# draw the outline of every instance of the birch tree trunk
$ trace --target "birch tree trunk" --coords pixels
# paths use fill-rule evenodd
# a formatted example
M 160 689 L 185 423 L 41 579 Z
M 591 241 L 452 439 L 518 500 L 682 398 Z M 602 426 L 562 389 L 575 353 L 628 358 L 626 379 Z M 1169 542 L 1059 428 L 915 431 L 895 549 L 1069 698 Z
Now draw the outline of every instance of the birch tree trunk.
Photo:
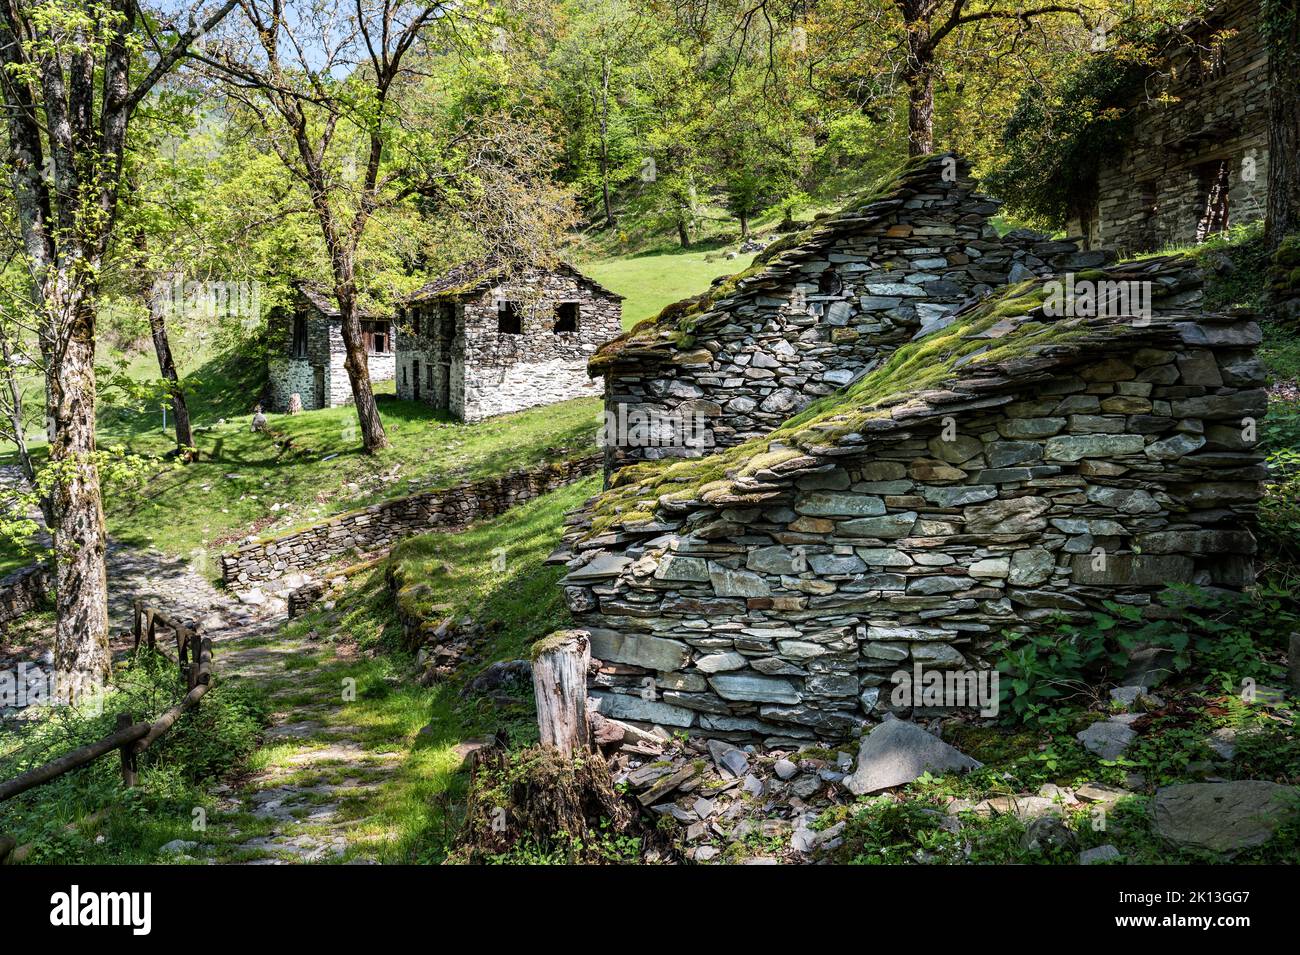
M 95 398 L 94 355 L 95 317 L 93 291 L 84 287 L 70 287 L 70 281 L 58 276 L 54 283 L 63 288 L 46 291 L 46 317 L 41 342 L 46 364 L 46 401 L 50 439 L 48 465 L 57 475 L 50 496 L 50 527 L 55 553 L 56 612 L 54 666 L 63 690 L 77 695 L 109 676 L 111 661 L 109 649 L 105 557 L 106 544 L 99 475 L 95 462 Z M 60 343 L 51 333 L 66 320 L 68 324 L 65 341 Z M 62 355 L 53 352 L 58 344 L 63 344 Z

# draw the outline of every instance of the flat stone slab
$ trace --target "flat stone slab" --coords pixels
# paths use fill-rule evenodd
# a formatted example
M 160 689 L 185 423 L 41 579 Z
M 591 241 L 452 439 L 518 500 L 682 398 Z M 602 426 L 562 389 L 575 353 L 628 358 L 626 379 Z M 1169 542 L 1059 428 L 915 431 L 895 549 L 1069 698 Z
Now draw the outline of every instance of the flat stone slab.
M 852 775 L 845 778 L 844 785 L 856 795 L 863 795 L 911 782 L 926 772 L 967 771 L 980 768 L 982 764 L 912 723 L 901 720 L 890 720 L 877 726 L 862 740 L 859 750 L 857 767 Z
M 1118 759 L 1137 737 L 1136 732 L 1123 723 L 1115 721 L 1098 721 L 1076 734 L 1076 739 L 1083 744 L 1086 749 L 1103 759 L 1109 760 Z
M 1158 789 L 1153 800 L 1154 829 L 1160 835 L 1177 843 L 1223 853 L 1231 853 L 1267 843 L 1294 808 L 1295 788 L 1259 780 L 1244 780 L 1231 782 L 1178 784 Z

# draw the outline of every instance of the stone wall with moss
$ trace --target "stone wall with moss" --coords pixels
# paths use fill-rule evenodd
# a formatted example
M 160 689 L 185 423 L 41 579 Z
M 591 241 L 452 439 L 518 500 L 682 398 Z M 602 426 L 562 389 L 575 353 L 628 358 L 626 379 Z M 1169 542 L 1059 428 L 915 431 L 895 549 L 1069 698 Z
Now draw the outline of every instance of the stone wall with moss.
M 606 444 L 607 472 L 636 461 L 699 456 L 767 432 L 813 401 L 851 384 L 923 327 L 940 325 L 964 304 L 1006 284 L 1046 273 L 1100 265 L 1109 259 L 1103 252 L 1079 252 L 1074 244 L 1019 230 L 1000 237 L 990 222 L 1000 204 L 979 194 L 965 162 L 946 154 L 912 162 L 883 185 L 802 233 L 766 250 L 748 271 L 721 282 L 702 297 L 677 304 L 601 349 L 589 366 L 593 374 L 604 374 L 606 409 L 611 420 L 629 421 L 628 430 Z
M 611 488 L 587 504 L 571 536 L 566 598 L 600 662 L 591 693 L 607 715 L 707 734 L 784 741 L 840 736 L 889 709 L 891 673 L 915 666 L 976 671 L 989 666 L 988 646 L 1006 632 L 1045 625 L 1057 614 L 1078 617 L 1110 600 L 1163 616 L 1158 594 L 1171 582 L 1238 589 L 1253 581 L 1251 524 L 1265 469 L 1252 441 L 1265 407 L 1264 372 L 1252 353 L 1261 333 L 1250 315 L 1200 312 L 1200 276 L 1182 259 L 1151 259 L 1078 280 L 1145 282 L 1154 299 L 1150 314 L 1056 315 L 1047 282 L 1025 282 L 896 351 L 884 365 L 841 394 L 825 399 L 763 437 L 697 461 L 635 465 L 618 473 Z
M 435 530 L 448 530 L 501 513 L 513 506 L 597 473 L 601 463 L 598 455 L 589 455 L 513 471 L 492 478 L 406 496 L 328 518 L 287 534 L 252 542 L 220 557 L 223 583 L 239 589 L 325 565 L 351 554 L 370 553 L 389 548 L 402 538 Z

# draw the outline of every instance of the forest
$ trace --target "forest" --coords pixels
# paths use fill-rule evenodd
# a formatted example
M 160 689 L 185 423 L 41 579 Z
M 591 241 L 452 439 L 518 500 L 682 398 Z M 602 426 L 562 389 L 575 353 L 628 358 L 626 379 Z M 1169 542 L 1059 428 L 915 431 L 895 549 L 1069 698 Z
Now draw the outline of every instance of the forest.
M 169 0 L 0 0 L 0 93 L 4 104 L 0 290 L 0 867 L 93 866 L 717 864 L 1085 867 L 1117 915 L 1105 874 L 1129 866 L 1216 864 L 1229 874 L 1300 861 L 1300 18 L 1295 0 Z M 1265 895 L 1213 915 L 1270 917 Z

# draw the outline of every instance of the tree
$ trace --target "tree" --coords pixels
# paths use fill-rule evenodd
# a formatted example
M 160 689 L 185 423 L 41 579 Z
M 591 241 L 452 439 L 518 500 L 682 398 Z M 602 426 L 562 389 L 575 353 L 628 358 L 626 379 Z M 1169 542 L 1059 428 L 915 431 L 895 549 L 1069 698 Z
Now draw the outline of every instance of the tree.
M 70 697 L 107 677 L 110 667 L 103 511 L 96 460 L 94 359 L 99 282 L 118 210 L 122 167 L 131 120 L 146 96 L 177 66 L 200 36 L 215 27 L 236 4 L 227 0 L 201 20 L 193 9 L 184 25 L 143 12 L 134 0 L 109 0 L 94 5 L 73 0 L 5 0 L 0 15 L 0 79 L 8 125 L 9 166 L 43 363 L 51 481 L 48 511 L 55 552 L 56 614 L 54 665 Z
M 375 453 L 389 444 L 374 396 L 357 304 L 357 250 L 375 210 L 413 194 L 415 189 L 380 173 L 387 150 L 391 150 L 400 110 L 391 97 L 403 80 L 414 76 L 408 62 L 420 53 L 430 27 L 458 16 L 454 3 L 408 3 L 401 0 L 357 0 L 348 14 L 334 6 L 311 3 L 288 4 L 283 0 L 238 0 L 251 35 L 213 61 L 229 76 L 228 93 L 263 121 L 269 143 L 291 174 L 305 186 L 326 246 L 335 297 L 339 307 L 345 359 L 365 451 Z M 335 152 L 341 124 L 352 125 L 361 135 L 360 175 L 348 175 L 346 166 L 357 157 L 342 158 Z M 284 130 L 273 128 L 277 118 Z
M 988 0 L 975 10 L 968 6 L 969 0 L 892 0 L 901 16 L 905 37 L 900 73 L 907 90 L 908 106 L 908 150 L 911 157 L 934 152 L 934 85 L 941 47 L 949 36 L 963 27 L 990 21 L 1012 22 L 1022 32 L 1038 17 L 1056 13 L 1068 13 L 1083 17 L 1083 11 L 1076 6 L 1055 5 L 1021 8 L 1014 1 Z
M 1261 0 L 1261 27 L 1267 44 L 1269 57 L 1269 143 L 1268 190 L 1266 216 L 1266 238 L 1270 249 L 1277 249 L 1287 236 L 1300 232 L 1300 12 L 1296 0 Z

